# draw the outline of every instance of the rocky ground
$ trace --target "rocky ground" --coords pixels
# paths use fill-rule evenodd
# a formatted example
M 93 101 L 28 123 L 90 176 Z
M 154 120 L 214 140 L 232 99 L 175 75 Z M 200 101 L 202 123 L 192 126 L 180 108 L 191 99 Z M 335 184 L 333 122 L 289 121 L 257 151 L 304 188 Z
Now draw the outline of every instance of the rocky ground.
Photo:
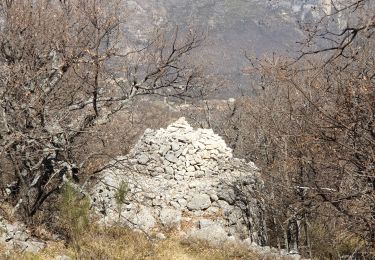
M 45 242 L 32 236 L 23 223 L 17 222 L 12 223 L 6 220 L 0 216 L 0 245 L 4 246 L 7 250 L 11 251 L 13 250 L 27 252 L 31 252 L 35 253 L 45 248 L 46 244 Z

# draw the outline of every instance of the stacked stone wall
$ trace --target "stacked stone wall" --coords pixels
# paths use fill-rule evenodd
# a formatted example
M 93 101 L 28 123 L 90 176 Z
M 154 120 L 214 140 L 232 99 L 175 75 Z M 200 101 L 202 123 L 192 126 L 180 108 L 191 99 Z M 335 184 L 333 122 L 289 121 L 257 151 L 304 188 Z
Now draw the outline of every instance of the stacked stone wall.
M 110 163 L 109 168 L 103 172 L 101 177 L 92 191 L 93 206 L 102 223 L 126 225 L 150 233 L 160 234 L 164 229 L 176 229 L 187 236 L 191 236 L 217 243 L 238 239 L 242 240 L 247 238 L 256 243 L 263 244 L 266 240 L 262 215 L 262 204 L 254 198 L 248 196 L 263 187 L 257 167 L 251 162 L 247 162 L 233 157 L 231 149 L 227 147 L 224 140 L 210 129 L 193 129 L 183 117 L 178 120 L 164 129 L 155 130 L 147 129 L 136 145 L 127 156 L 120 157 Z M 127 189 L 126 200 L 123 205 L 118 205 L 115 198 L 121 183 L 126 183 Z

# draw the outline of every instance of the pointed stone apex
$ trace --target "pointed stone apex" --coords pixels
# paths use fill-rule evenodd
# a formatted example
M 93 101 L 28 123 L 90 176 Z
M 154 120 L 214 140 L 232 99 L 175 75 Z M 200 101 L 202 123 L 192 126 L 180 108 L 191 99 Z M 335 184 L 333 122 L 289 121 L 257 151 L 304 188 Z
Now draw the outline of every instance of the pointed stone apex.
M 187 127 L 191 127 L 189 123 L 187 122 L 185 117 L 180 117 L 178 120 L 171 124 L 174 125 L 183 126 Z
M 180 117 L 178 120 L 168 126 L 167 129 L 183 128 L 186 129 L 192 130 L 192 128 L 188 122 L 186 121 L 185 117 Z

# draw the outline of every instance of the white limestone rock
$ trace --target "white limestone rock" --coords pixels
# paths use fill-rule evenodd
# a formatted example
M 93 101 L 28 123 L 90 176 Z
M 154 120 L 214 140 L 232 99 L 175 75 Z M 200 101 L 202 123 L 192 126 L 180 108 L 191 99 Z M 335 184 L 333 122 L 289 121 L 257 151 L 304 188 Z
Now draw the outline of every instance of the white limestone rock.
M 154 227 L 156 223 L 156 221 L 153 214 L 152 213 L 147 207 L 143 206 L 141 206 L 140 210 L 133 214 L 129 220 L 131 224 L 135 229 L 139 229 L 147 232 L 148 231 Z
M 193 196 L 192 199 L 188 202 L 187 207 L 190 210 L 203 210 L 209 208 L 211 204 L 210 196 L 209 196 L 206 194 L 197 194 Z
M 212 224 L 200 229 L 190 231 L 188 234 L 189 239 L 196 240 L 201 240 L 206 241 L 210 244 L 214 246 L 220 246 L 224 244 L 224 243 L 228 241 L 228 235 L 224 228 L 221 225 L 217 224 Z
M 193 129 L 183 117 L 164 129 L 153 130 L 148 128 L 127 156 L 118 157 L 111 163 L 117 167 L 110 167 L 103 171 L 97 183 L 93 185 L 91 192 L 94 212 L 101 219 L 101 223 L 126 225 L 136 229 L 141 229 L 148 233 L 161 232 L 158 227 L 170 227 L 178 229 L 183 215 L 185 219 L 205 218 L 208 214 L 214 223 L 213 227 L 202 224 L 200 231 L 195 231 L 198 237 L 221 241 L 226 239 L 228 232 L 237 237 L 246 237 L 250 233 L 254 242 L 259 236 L 258 230 L 245 230 L 249 227 L 262 227 L 262 209 L 255 199 L 250 199 L 250 220 L 254 222 L 248 225 L 241 215 L 238 210 L 243 210 L 237 206 L 241 200 L 234 191 L 234 187 L 244 186 L 245 190 L 255 190 L 263 188 L 256 165 L 233 157 L 231 148 L 227 147 L 224 140 L 210 129 Z M 119 220 L 118 207 L 115 198 L 118 187 L 123 180 L 128 184 L 129 190 L 126 196 L 126 204 L 122 208 L 121 216 Z M 185 226 L 195 226 L 193 222 Z M 212 235 L 203 234 L 212 231 Z M 121 159 L 121 164 L 115 162 Z M 221 223 L 219 227 L 214 225 Z
M 46 247 L 46 243 L 36 238 L 32 237 L 26 228 L 22 223 L 17 222 L 11 223 L 7 221 L 0 216 L 0 244 L 4 245 L 6 249 L 14 250 L 18 250 L 26 252 L 36 253 Z
M 160 212 L 160 222 L 165 226 L 169 228 L 178 228 L 180 227 L 181 217 L 181 211 L 169 208 L 163 208 Z

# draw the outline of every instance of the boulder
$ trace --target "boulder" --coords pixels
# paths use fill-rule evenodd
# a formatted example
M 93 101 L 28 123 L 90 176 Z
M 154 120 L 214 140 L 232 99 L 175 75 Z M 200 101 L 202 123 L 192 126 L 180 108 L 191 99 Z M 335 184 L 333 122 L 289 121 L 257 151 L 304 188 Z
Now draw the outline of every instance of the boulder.
M 171 228 L 178 228 L 180 227 L 181 217 L 181 211 L 169 208 L 163 208 L 160 212 L 160 222 L 165 226 Z
M 204 228 L 199 229 L 190 231 L 188 234 L 188 239 L 195 240 L 201 240 L 206 241 L 210 244 L 214 246 L 220 246 L 224 244 L 224 243 L 228 241 L 228 236 L 225 230 L 221 225 L 217 224 L 212 224 L 214 225 L 209 225 L 204 227 Z
M 153 214 L 152 213 L 147 207 L 143 206 L 141 206 L 140 210 L 133 215 L 129 220 L 131 224 L 134 228 L 139 229 L 143 231 L 148 231 L 154 227 L 156 223 L 156 221 Z
M 206 194 L 197 194 L 193 196 L 192 199 L 188 202 L 187 207 L 190 210 L 203 210 L 209 208 L 211 204 L 210 196 Z

